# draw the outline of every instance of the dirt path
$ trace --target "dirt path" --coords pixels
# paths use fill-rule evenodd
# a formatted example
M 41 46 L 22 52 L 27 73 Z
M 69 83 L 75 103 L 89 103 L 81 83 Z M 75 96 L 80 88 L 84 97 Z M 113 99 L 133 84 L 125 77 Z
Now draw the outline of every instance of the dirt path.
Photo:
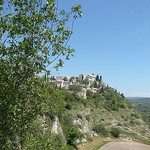
M 143 144 L 135 142 L 111 142 L 105 145 L 101 148 L 99 149 L 102 150 L 150 150 L 150 146 L 148 145 Z

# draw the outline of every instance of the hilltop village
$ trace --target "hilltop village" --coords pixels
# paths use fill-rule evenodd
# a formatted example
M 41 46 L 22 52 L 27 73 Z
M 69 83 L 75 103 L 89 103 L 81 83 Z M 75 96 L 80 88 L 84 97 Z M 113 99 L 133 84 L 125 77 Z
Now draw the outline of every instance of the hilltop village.
M 78 96 L 79 95 L 81 97 L 86 98 L 87 89 L 88 90 L 89 90 L 93 92 L 94 93 L 96 93 L 98 89 L 103 88 L 101 87 L 105 87 L 105 83 L 102 80 L 102 76 L 97 76 L 99 75 L 95 76 L 94 74 L 83 75 L 85 74 L 81 74 L 77 77 L 71 76 L 72 77 L 62 76 L 58 76 L 55 78 L 54 76 L 50 78 L 50 82 L 51 82 L 57 85 L 57 87 L 67 89 L 65 90 L 73 91 L 75 88 Z

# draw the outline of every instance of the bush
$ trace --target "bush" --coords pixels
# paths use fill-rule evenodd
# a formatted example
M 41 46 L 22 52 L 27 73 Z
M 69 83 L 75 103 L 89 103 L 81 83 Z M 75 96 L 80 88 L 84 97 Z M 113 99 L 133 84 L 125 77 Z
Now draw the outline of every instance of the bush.
M 87 99 L 85 99 L 81 98 L 81 101 L 84 106 L 85 107 L 86 107 L 88 103 Z
M 63 78 L 64 81 L 68 81 L 68 78 L 66 77 Z
M 134 118 L 139 119 L 139 115 L 135 113 L 134 113 L 129 114 L 133 117 L 136 117 Z
M 64 116 L 63 115 L 60 119 L 61 124 L 65 126 L 69 126 L 72 127 L 73 125 L 72 121 L 72 117 L 69 113 L 68 115 Z
M 73 109 L 72 108 L 72 105 L 69 103 L 65 105 L 65 108 L 69 110 Z
M 120 123 L 116 124 L 119 126 L 122 126 L 122 124 Z
M 93 97 L 93 92 L 91 90 L 87 90 L 87 91 L 86 95 L 89 99 Z
M 94 130 L 97 134 L 101 135 L 106 136 L 108 135 L 108 132 L 105 128 L 103 124 L 98 124 L 100 125 L 97 125 L 93 127 L 93 132 Z
M 127 107 L 123 104 L 119 104 L 120 108 L 125 108 Z
M 121 118 L 124 118 L 124 115 L 121 115 Z
M 133 108 L 132 104 L 130 103 L 132 102 L 127 101 L 128 107 L 129 109 Z
M 129 122 L 132 124 L 134 124 L 134 121 L 132 120 Z
M 62 90 L 61 92 L 64 97 L 64 100 L 67 102 L 71 102 L 75 101 L 75 97 L 70 93 L 68 91 Z
M 118 128 L 112 128 L 110 132 L 113 137 L 119 138 L 119 136 L 121 132 Z
M 81 139 L 83 136 L 83 134 L 77 129 L 78 128 L 74 126 L 72 127 L 66 126 L 68 127 L 64 127 L 63 131 L 64 131 L 66 137 L 67 143 L 67 144 L 71 145 L 75 145 L 77 139 Z
M 87 115 L 85 117 L 87 121 L 90 121 L 90 117 L 91 116 Z
M 82 86 L 80 85 L 69 85 L 69 91 L 73 91 L 75 93 L 82 91 Z
M 84 117 L 80 114 L 77 114 L 77 117 L 81 119 Z

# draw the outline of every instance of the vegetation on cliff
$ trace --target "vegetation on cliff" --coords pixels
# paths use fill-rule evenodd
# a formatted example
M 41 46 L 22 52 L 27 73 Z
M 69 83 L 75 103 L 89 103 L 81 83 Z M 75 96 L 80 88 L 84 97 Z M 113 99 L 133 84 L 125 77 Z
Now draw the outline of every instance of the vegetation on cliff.
M 76 4 L 71 8 L 70 12 L 66 12 L 63 10 L 59 10 L 54 0 L 10 0 L 6 1 L 0 0 L 0 71 L 0 149 L 29 149 L 24 146 L 27 137 L 34 136 L 32 132 L 27 136 L 28 131 L 26 130 L 30 129 L 29 124 L 36 120 L 38 116 L 46 113 L 53 115 L 62 112 L 61 107 L 59 107 L 63 102 L 61 99 L 61 95 L 49 95 L 45 97 L 49 92 L 48 89 L 53 87 L 49 87 L 35 76 L 43 71 L 49 74 L 50 72 L 46 67 L 50 65 L 57 70 L 58 68 L 63 66 L 63 56 L 67 61 L 73 55 L 74 49 L 70 48 L 68 42 L 72 34 L 73 25 L 75 19 L 82 16 L 81 5 Z M 39 139 L 31 138 L 36 140 L 33 144 L 45 139 L 39 135 Z M 51 104 L 55 101 L 54 108 L 51 109 Z M 48 105 L 45 103 L 49 98 Z M 69 28 L 70 22 L 70 17 L 72 21 Z M 34 150 L 39 148 L 30 148 Z M 52 113 L 48 112 L 48 108 Z M 60 100 L 58 104 L 56 101 Z
M 59 56 L 63 56 L 68 60 L 73 54 L 74 50 L 67 46 L 69 40 L 72 33 L 72 27 L 67 27 L 70 15 L 73 19 L 73 23 L 77 17 L 81 17 L 82 14 L 80 5 L 76 4 L 72 7 L 71 12 L 67 13 L 63 10 L 59 12 L 56 5 L 55 0 L 49 0 L 45 1 L 39 0 L 10 0 L 4 5 L 8 5 L 9 11 L 0 12 L 0 40 L 0 112 L 0 149 L 4 149 L 11 150 L 15 149 L 28 150 L 43 150 L 48 149 L 55 150 L 59 149 L 66 150 L 71 150 L 77 143 L 92 139 L 96 135 L 131 137 L 135 139 L 141 140 L 141 138 L 148 140 L 149 132 L 141 117 L 132 107 L 128 100 L 125 99 L 124 95 L 119 93 L 114 89 L 108 86 L 106 87 L 102 86 L 95 94 L 91 90 L 87 91 L 87 98 L 84 99 L 76 94 L 82 88 L 75 86 L 70 86 L 71 90 L 75 93 L 71 93 L 63 89 L 58 88 L 48 80 L 47 76 L 50 72 L 47 70 L 47 66 L 55 63 L 51 66 L 57 69 L 63 65 L 62 59 L 56 61 Z M 43 71 L 48 74 L 43 78 L 36 75 Z M 97 79 L 101 86 L 102 77 L 98 78 Z M 4 0 L 0 0 L 0 5 L 3 5 Z M 4 7 L 0 7 L 1 11 Z M 115 127 L 119 128 L 119 130 L 114 128 Z

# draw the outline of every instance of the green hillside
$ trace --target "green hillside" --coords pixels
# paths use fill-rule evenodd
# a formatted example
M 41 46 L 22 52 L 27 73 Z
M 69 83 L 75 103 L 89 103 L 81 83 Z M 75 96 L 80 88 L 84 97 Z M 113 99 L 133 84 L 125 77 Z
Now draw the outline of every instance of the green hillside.
M 145 122 L 147 122 L 150 126 L 150 98 L 139 98 L 133 99 L 135 98 L 130 98 L 130 102 L 132 103 L 134 107 L 142 116 Z
M 75 147 L 77 143 L 84 142 L 92 140 L 94 136 L 113 136 L 120 139 L 140 141 L 148 144 L 148 139 L 150 135 L 150 132 L 147 125 L 143 122 L 142 118 L 133 108 L 130 102 L 125 98 L 123 94 L 118 93 L 117 91 L 110 87 L 105 87 L 101 88 L 95 93 L 88 91 L 86 100 L 79 96 L 75 93 L 71 93 L 63 89 L 58 88 L 53 84 L 48 82 L 48 80 L 37 76 L 35 88 L 38 88 L 38 92 L 41 96 L 41 104 L 34 103 L 35 107 L 40 107 L 40 109 L 37 113 L 37 117 L 36 117 L 26 124 L 23 129 L 19 128 L 17 133 L 16 133 L 18 141 L 14 144 L 19 145 L 21 140 L 22 141 L 21 145 L 22 149 L 32 150 L 35 149 L 50 149 L 55 150 L 59 149 L 66 150 L 71 150 Z

